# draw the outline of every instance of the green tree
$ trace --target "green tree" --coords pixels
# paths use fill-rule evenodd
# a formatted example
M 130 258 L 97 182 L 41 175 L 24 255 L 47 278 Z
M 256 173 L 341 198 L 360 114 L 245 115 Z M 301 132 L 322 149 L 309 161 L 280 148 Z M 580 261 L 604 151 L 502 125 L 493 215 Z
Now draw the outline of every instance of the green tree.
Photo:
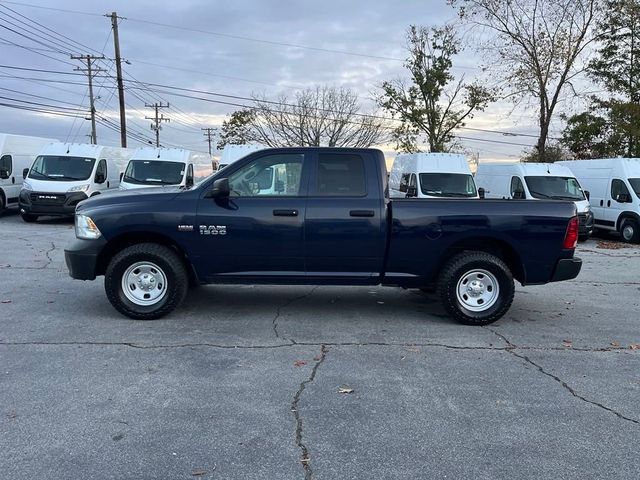
M 254 117 L 254 112 L 250 109 L 244 109 L 233 112 L 227 120 L 223 121 L 222 126 L 221 135 L 217 145 L 219 150 L 228 144 L 245 144 L 249 143 L 253 140 L 250 127 L 250 123 Z
M 571 153 L 574 158 L 579 159 L 602 158 L 617 155 L 616 146 L 612 144 L 612 132 L 610 120 L 604 116 L 588 112 L 584 112 L 579 114 L 574 115 L 567 119 L 567 123 L 562 135 L 562 143 Z
M 400 79 L 382 82 L 381 91 L 377 98 L 379 105 L 401 123 L 393 132 L 393 137 L 396 142 L 398 151 L 415 152 L 419 150 L 418 139 L 424 136 L 431 152 L 445 152 L 450 149 L 455 139 L 454 129 L 465 125 L 465 120 L 472 118 L 474 112 L 483 110 L 494 97 L 488 90 L 477 84 L 466 84 L 463 77 L 456 81 L 451 72 L 453 56 L 459 52 L 460 45 L 452 26 L 431 29 L 411 25 L 407 33 L 407 42 L 409 53 L 405 66 L 410 75 L 410 80 Z

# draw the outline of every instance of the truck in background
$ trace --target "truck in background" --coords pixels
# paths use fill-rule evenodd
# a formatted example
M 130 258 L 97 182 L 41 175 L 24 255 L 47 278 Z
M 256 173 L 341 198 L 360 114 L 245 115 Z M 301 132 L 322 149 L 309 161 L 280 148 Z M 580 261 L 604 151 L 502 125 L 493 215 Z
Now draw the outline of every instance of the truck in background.
M 590 193 L 591 206 L 595 219 L 595 227 L 604 230 L 618 232 L 626 243 L 640 243 L 640 158 L 612 158 L 604 159 L 563 161 L 558 163 L 570 169 L 580 182 Z
M 212 157 L 205 153 L 176 148 L 141 147 L 135 150 L 127 165 L 120 183 L 120 190 L 167 186 L 177 186 L 190 187 L 213 173 L 213 164 Z
M 18 206 L 19 200 L 19 195 L 23 182 L 23 170 L 30 167 L 40 150 L 46 145 L 58 141 L 53 139 L 29 136 L 6 134 L 2 133 L 0 136 L 0 214 L 8 207 Z
M 35 222 L 39 216 L 73 216 L 77 203 L 90 197 L 118 188 L 122 171 L 133 151 L 132 149 L 86 144 L 64 143 L 53 143 L 46 146 L 39 152 L 30 169 L 25 168 L 23 174 L 24 180 L 19 197 L 20 214 L 25 222 Z
M 220 170 L 226 167 L 232 163 L 246 156 L 251 153 L 265 148 L 264 146 L 251 144 L 243 144 L 239 145 L 229 144 L 224 147 L 221 158 L 219 163 L 218 170 Z
M 483 189 L 486 198 L 532 200 L 546 200 L 569 201 L 575 204 L 578 212 L 580 240 L 586 240 L 592 234 L 594 226 L 594 216 L 589 202 L 588 191 L 583 191 L 582 187 L 570 169 L 558 163 L 521 163 L 488 162 L 479 164 L 475 177 L 477 186 Z
M 397 156 L 393 163 L 389 178 L 390 197 L 395 198 L 479 198 L 473 176 L 465 156 L 460 154 L 442 153 L 418 153 L 414 154 L 402 154 Z

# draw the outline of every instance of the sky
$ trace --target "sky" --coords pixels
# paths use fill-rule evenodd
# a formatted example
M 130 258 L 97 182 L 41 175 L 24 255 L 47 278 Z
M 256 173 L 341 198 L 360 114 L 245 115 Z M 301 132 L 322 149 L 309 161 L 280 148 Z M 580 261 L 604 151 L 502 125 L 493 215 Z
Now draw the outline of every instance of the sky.
M 230 113 L 244 105 L 252 94 L 295 96 L 296 91 L 321 84 L 353 88 L 359 95 L 365 112 L 376 109 L 372 96 L 383 80 L 407 77 L 402 60 L 406 58 L 405 35 L 409 24 L 435 26 L 456 20 L 456 12 L 442 0 L 365 1 L 361 0 L 288 1 L 140 0 L 93 2 L 71 0 L 11 2 L 0 1 L 0 132 L 50 137 L 63 141 L 89 142 L 87 78 L 83 72 L 73 70 L 82 64 L 69 55 L 105 55 L 94 64 L 102 69 L 93 81 L 99 119 L 97 134 L 99 144 L 119 145 L 117 92 L 115 84 L 114 50 L 110 19 L 103 15 L 114 11 L 122 18 L 119 22 L 121 54 L 128 63 L 124 63 L 129 147 L 137 147 L 155 138 L 147 118 L 154 110 L 144 105 L 159 102 L 170 105 L 160 111 L 171 121 L 163 122 L 159 140 L 164 145 L 206 151 L 207 145 L 202 128 L 219 126 Z M 530 135 L 537 134 L 535 110 L 497 102 L 468 122 L 467 127 Z M 536 138 L 460 129 L 461 143 L 468 152 L 477 152 L 481 159 L 516 159 Z M 483 77 L 478 54 L 469 47 L 455 58 L 453 73 L 469 80 Z M 12 108 L 6 105 L 54 110 L 67 116 Z M 206 92 L 198 93 L 147 85 L 151 83 Z M 552 136 L 561 127 L 556 122 Z M 392 146 L 384 146 L 388 154 Z

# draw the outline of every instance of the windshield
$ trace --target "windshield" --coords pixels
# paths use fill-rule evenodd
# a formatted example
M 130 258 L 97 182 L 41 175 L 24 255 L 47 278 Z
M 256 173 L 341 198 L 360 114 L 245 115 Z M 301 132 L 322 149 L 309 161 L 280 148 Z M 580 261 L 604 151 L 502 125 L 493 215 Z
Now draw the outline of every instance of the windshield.
M 62 156 L 38 156 L 29 172 L 28 178 L 42 180 L 65 181 L 75 181 L 86 180 L 91 176 L 96 159 L 91 158 Z
M 179 162 L 140 160 L 131 160 L 128 165 L 123 178 L 124 182 L 136 184 L 176 185 L 181 183 L 185 172 L 185 163 Z
M 564 200 L 579 201 L 585 200 L 584 194 L 578 182 L 575 178 L 571 177 L 539 176 L 526 176 L 525 180 L 530 193 L 533 198 L 542 199 Z
M 421 192 L 425 195 L 440 197 L 475 197 L 477 193 L 474 181 L 470 174 L 440 173 L 420 173 L 419 175 Z
M 640 178 L 628 178 L 629 182 L 636 195 L 639 199 L 640 197 Z

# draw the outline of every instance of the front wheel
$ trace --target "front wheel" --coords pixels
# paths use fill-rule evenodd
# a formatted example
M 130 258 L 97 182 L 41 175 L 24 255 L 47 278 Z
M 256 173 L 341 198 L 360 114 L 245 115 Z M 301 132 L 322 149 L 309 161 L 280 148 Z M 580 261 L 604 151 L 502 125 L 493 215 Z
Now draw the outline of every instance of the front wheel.
M 620 228 L 620 232 L 623 240 L 628 243 L 640 243 L 640 228 L 637 220 L 631 218 L 627 218 L 622 221 Z
M 38 220 L 38 216 L 37 215 L 22 213 L 21 216 L 22 220 L 27 223 L 33 223 L 37 221 Z
M 115 255 L 108 265 L 105 276 L 105 290 L 110 303 L 121 313 L 133 319 L 144 320 L 150 320 L 159 318 L 169 313 L 182 303 L 186 295 L 189 283 L 188 274 L 182 261 L 174 251 L 166 246 L 148 243 L 134 245 L 126 248 Z
M 506 264 L 499 258 L 488 253 L 471 251 L 462 253 L 450 259 L 441 272 L 438 284 L 438 293 L 444 306 L 448 313 L 461 323 L 469 325 L 487 325 L 501 318 L 509 309 L 513 300 L 515 288 L 512 275 Z

